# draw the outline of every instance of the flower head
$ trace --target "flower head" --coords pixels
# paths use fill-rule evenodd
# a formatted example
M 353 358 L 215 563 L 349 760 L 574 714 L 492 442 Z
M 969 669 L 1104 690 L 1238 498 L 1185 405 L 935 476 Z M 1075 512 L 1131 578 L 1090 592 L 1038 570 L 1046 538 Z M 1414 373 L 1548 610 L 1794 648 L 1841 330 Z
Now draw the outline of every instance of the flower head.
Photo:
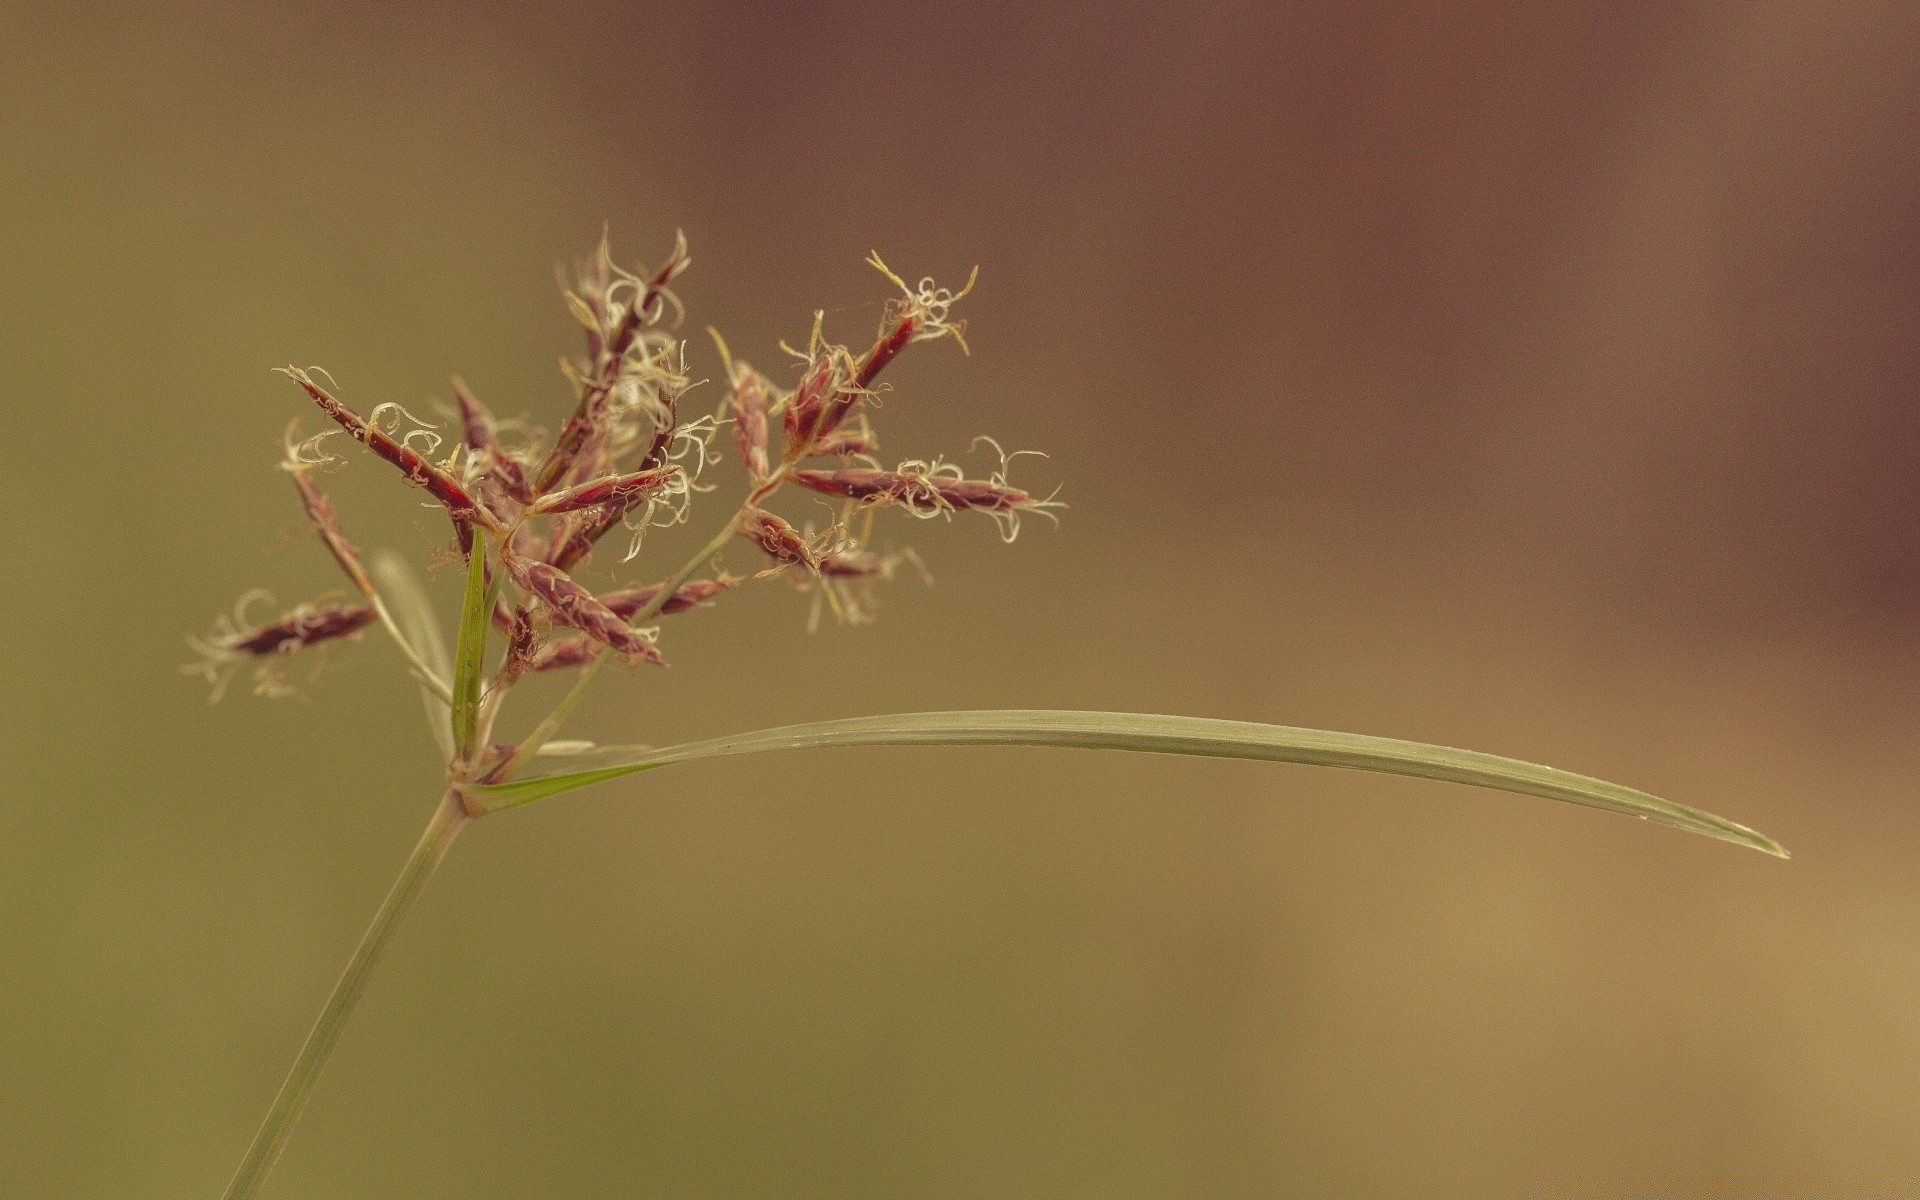
M 1012 540 L 1023 514 L 1060 507 L 1007 482 L 1007 454 L 989 477 L 978 480 L 939 456 L 905 460 L 883 470 L 874 427 L 882 372 L 910 345 L 952 337 L 966 350 L 962 324 L 951 313 L 978 278 L 953 291 L 925 278 L 910 286 L 875 254 L 868 261 L 900 289 L 884 306 L 874 342 L 859 352 L 825 337 L 823 312 L 816 312 L 794 389 L 784 391 L 733 354 L 714 332 L 727 390 L 712 415 L 683 416 L 684 397 L 701 382 L 674 330 L 684 309 L 673 287 L 691 263 L 683 235 L 657 267 L 642 272 L 619 265 L 606 236 L 563 284 L 567 304 L 586 334 L 585 354 L 562 363 L 574 407 L 550 442 L 518 421 L 502 421 L 456 376 L 446 423 L 424 421 L 395 402 L 378 403 L 364 416 L 339 398 L 334 380 L 317 369 L 285 371 L 338 428 L 309 439 L 290 427 L 283 462 L 312 528 L 365 604 L 305 604 L 262 626 L 245 619 L 250 597 L 208 637 L 192 639 L 200 660 L 188 667 L 220 690 L 244 663 L 257 664 L 257 691 L 284 691 L 283 661 L 308 646 L 346 640 L 376 619 L 394 636 L 419 679 L 451 707 L 457 689 L 424 660 L 392 615 L 316 477 L 344 459 L 327 439 L 347 435 L 393 466 L 449 513 L 463 557 L 478 546 L 486 557 L 475 565 L 493 597 L 486 621 L 505 635 L 506 648 L 472 732 L 482 746 L 505 691 L 525 673 L 602 663 L 610 656 L 659 663 L 653 619 L 713 603 L 743 579 L 724 570 L 696 579 L 694 575 L 737 540 L 747 540 L 773 563 L 759 575 L 784 574 L 813 596 L 812 624 L 824 608 L 849 624 L 873 619 L 873 590 L 903 563 L 920 564 L 911 550 L 872 550 L 875 514 L 893 508 L 921 518 L 981 510 Z M 720 459 L 711 444 L 721 425 L 729 425 L 747 494 L 708 547 L 663 583 L 587 585 L 594 550 L 616 526 L 631 533 L 626 559 L 639 555 L 647 531 L 686 522 L 698 498 L 716 488 L 702 474 Z M 818 533 L 776 512 L 777 494 L 789 484 L 839 502 L 837 515 Z M 517 761 L 517 752 L 473 751 L 476 772 Z

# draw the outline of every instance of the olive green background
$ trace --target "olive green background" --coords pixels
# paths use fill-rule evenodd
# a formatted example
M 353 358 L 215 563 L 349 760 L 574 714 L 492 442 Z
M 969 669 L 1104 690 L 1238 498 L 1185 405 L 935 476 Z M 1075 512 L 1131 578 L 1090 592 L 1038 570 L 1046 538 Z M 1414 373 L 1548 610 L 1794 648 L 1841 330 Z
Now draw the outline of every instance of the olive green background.
M 609 225 L 626 261 L 654 264 L 684 226 L 696 261 L 681 287 L 695 372 L 716 374 L 706 323 L 767 370 L 824 306 L 830 333 L 859 342 L 889 290 L 862 257 L 980 288 L 963 306 L 974 354 L 928 345 L 898 363 L 879 427 L 890 457 L 963 454 L 976 433 L 1051 453 L 1014 477 L 1073 506 L 1004 547 L 984 520 L 894 524 L 938 579 L 894 586 L 879 626 L 804 633 L 805 599 L 777 580 L 666 625 L 671 668 L 609 678 L 576 725 L 578 736 L 662 742 L 815 717 L 991 705 L 1156 710 L 1368 731 L 1492 750 L 1624 781 L 1755 824 L 1796 852 L 1790 863 L 1588 811 L 1440 785 L 1292 768 L 1033 751 L 828 752 L 681 767 L 500 816 L 464 833 L 353 1024 L 267 1193 L 274 1197 L 1218 1196 L 1441 1195 L 1920 1195 L 1920 488 L 1920 239 L 1920 9 L 1903 3 L 1134 5 L 614 6 L 28 6 L 0 6 L 0 391 L 7 498 L 0 864 L 0 1195 L 212 1197 L 223 1187 L 326 991 L 438 795 L 430 744 L 392 648 L 370 635 L 289 701 L 205 700 L 182 641 L 253 586 L 291 603 L 337 585 L 274 466 L 282 427 L 311 410 L 274 366 L 324 365 L 350 402 L 429 408 L 458 371 L 497 409 L 555 423 L 567 397 L 553 363 L 578 344 L 551 275 Z M 444 523 L 364 454 L 326 481 L 356 538 L 430 559 Z M 726 511 L 730 476 L 688 529 L 590 580 L 657 578 Z

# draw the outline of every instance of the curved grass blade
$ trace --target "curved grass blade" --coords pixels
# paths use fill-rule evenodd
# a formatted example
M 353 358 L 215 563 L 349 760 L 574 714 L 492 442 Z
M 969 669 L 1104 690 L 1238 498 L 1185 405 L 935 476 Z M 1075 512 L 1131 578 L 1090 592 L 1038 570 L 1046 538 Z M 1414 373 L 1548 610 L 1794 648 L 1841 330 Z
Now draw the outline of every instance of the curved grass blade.
M 472 532 L 467 579 L 456 649 L 456 658 L 452 689 L 451 725 L 457 754 L 462 758 L 470 757 L 476 732 L 479 688 L 486 647 L 494 589 L 488 583 L 483 532 L 476 525 Z
M 410 565 L 396 553 L 382 550 L 373 557 L 371 569 L 379 594 L 390 600 L 394 617 L 404 635 L 430 669 L 443 681 L 452 676 L 452 661 L 441 626 Z M 450 762 L 454 756 L 455 744 L 451 728 L 449 706 L 424 682 L 420 682 L 420 689 L 430 729 L 444 758 Z
M 490 813 L 596 783 L 678 762 L 776 750 L 863 745 L 1026 745 L 1179 754 L 1339 767 L 1460 783 L 1568 802 L 1653 821 L 1784 857 L 1787 852 L 1771 839 L 1732 821 L 1621 785 L 1500 756 L 1395 739 L 1217 719 L 1141 714 L 1036 710 L 997 710 L 892 715 L 819 722 L 751 732 L 663 748 L 611 748 L 597 752 L 598 766 L 566 773 L 471 788 L 474 808 Z

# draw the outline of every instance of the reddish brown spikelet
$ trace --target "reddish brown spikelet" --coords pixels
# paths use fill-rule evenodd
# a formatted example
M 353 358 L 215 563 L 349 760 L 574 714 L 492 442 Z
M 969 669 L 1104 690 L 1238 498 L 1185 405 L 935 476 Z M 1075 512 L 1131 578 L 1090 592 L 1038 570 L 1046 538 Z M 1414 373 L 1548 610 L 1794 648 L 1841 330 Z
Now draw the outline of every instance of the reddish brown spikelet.
M 487 475 L 496 480 L 504 491 L 517 502 L 523 505 L 532 503 L 534 497 L 519 463 L 496 445 L 486 450 L 485 467 Z
M 289 470 L 304 509 L 316 532 L 357 591 L 371 601 L 376 591 L 359 558 L 356 549 L 345 536 L 330 501 L 307 479 L 304 469 L 290 465 Z
M 304 606 L 284 615 L 277 621 L 237 639 L 224 648 L 233 652 L 259 656 L 281 653 L 292 653 L 304 647 L 350 635 L 357 632 L 375 619 L 376 613 L 370 605 L 329 605 L 317 608 Z
M 471 481 L 472 493 L 480 499 L 496 519 L 504 524 L 512 522 L 522 508 L 521 502 L 509 492 L 505 479 L 493 470 L 493 463 L 489 460 L 495 452 L 489 451 L 486 456 L 482 456 L 478 472 Z
M 518 585 L 544 602 L 558 620 L 635 661 L 665 662 L 653 644 L 562 571 L 546 564 L 509 554 L 503 556 L 509 573 Z
M 795 483 L 820 493 L 856 500 L 870 505 L 899 504 L 921 511 L 937 510 L 943 507 L 941 494 L 936 480 L 917 473 L 866 469 L 842 469 L 838 470 L 796 470 L 790 475 Z
M 752 368 L 742 366 L 729 399 L 735 426 L 734 435 L 743 466 L 752 480 L 757 482 L 767 477 L 769 471 L 767 415 L 768 397 L 764 381 Z
M 657 611 L 659 615 L 668 615 L 685 611 L 708 601 L 739 582 L 735 577 L 724 575 L 713 579 L 692 581 L 681 586 Z M 630 618 L 654 600 L 663 585 L 653 584 L 605 593 L 599 598 L 607 607 L 622 618 Z
M 667 466 L 597 479 L 539 497 L 528 509 L 528 516 L 572 512 L 603 505 L 622 514 L 663 487 L 679 473 L 679 466 Z
M 544 557 L 549 562 L 563 570 L 569 570 L 588 555 L 603 536 L 619 523 L 629 510 L 629 504 L 602 505 L 598 510 L 582 514 L 571 524 L 562 525 L 556 532 Z
M 452 389 L 462 417 L 464 438 L 468 447 L 477 452 L 486 452 L 497 447 L 491 414 L 470 393 L 460 378 L 454 377 L 452 381 Z
M 497 630 L 504 634 L 512 635 L 516 618 L 524 609 L 510 604 L 503 596 L 498 598 L 490 614 L 490 624 Z
M 307 391 L 324 413 L 341 425 L 351 436 L 400 469 L 412 485 L 424 488 L 449 511 L 457 528 L 463 532 L 476 521 L 496 533 L 502 532 L 498 521 L 446 472 L 410 448 L 369 423 L 317 385 L 306 372 L 289 367 L 285 372 Z
M 568 570 L 586 556 L 603 536 L 622 521 L 631 510 L 654 494 L 655 489 L 635 491 L 622 498 L 602 504 L 594 511 L 584 513 L 574 524 L 558 531 L 545 558 L 563 570 Z M 663 483 L 671 480 L 679 467 L 655 468 L 663 472 Z
M 801 564 L 811 569 L 817 567 L 817 558 L 794 527 L 779 516 L 758 508 L 742 509 L 736 528 L 738 535 L 753 541 L 770 557 L 783 564 Z
M 528 670 L 562 670 L 571 666 L 585 666 L 599 655 L 599 643 L 584 634 L 577 637 L 561 637 L 542 646 L 528 665 Z M 733 576 L 721 576 L 715 580 L 699 580 L 680 586 L 669 601 L 661 605 L 657 616 L 686 611 L 718 595 L 738 582 Z M 607 593 L 598 599 L 624 619 L 646 608 L 660 592 L 660 584 L 650 584 L 644 588 L 628 588 Z
M 534 491 L 544 493 L 561 483 L 571 472 L 582 453 L 598 443 L 605 431 L 605 404 L 618 376 L 621 363 L 642 327 L 658 319 L 665 305 L 665 286 L 690 264 L 680 243 L 636 296 L 617 325 L 603 341 L 596 332 L 589 335 L 595 357 L 593 378 L 586 386 L 575 414 L 570 417 L 536 475 Z M 590 303 L 590 310 L 604 319 L 597 295 Z M 651 451 L 643 465 L 659 465 Z
M 471 393 L 457 375 L 452 380 L 452 388 L 462 419 L 463 441 L 473 453 L 478 469 L 473 491 L 502 522 L 512 520 L 520 507 L 530 502 L 531 496 L 520 467 L 498 444 L 493 416 Z
M 990 511 L 1005 511 L 1029 506 L 1034 503 L 1034 498 L 1023 490 L 990 481 L 958 479 L 935 479 L 934 483 L 943 501 L 954 508 Z
M 815 455 L 844 457 L 875 454 L 878 448 L 877 440 L 868 429 L 842 428 L 818 439 L 813 449 Z
M 798 470 L 792 473 L 793 481 L 814 491 L 872 504 L 899 504 L 922 513 L 952 509 L 992 511 L 1008 511 L 1037 505 L 1030 493 L 998 482 L 957 478 L 941 473 L 848 469 L 832 471 Z
M 582 448 L 593 435 L 595 423 L 599 415 L 593 401 L 594 393 L 590 391 L 582 400 L 581 409 L 568 420 L 554 446 L 541 466 L 534 482 L 534 492 L 543 492 L 561 480 L 571 468 Z
M 618 522 L 619 516 L 602 507 L 598 512 L 586 514 L 570 523 L 564 523 L 555 530 L 546 550 L 540 555 L 544 560 L 563 570 L 569 570 L 588 555 L 602 536 Z
M 595 640 L 583 634 L 555 640 L 540 648 L 532 657 L 526 669 L 531 672 L 542 672 L 588 665 L 600 654 L 602 647 Z
M 853 388 L 866 389 L 889 363 L 911 340 L 918 326 L 918 318 L 909 311 L 892 322 L 890 328 L 884 329 L 880 337 L 862 360 L 854 375 Z
M 537 656 L 536 634 L 531 615 L 524 606 L 513 609 L 510 616 L 504 613 L 500 606 L 496 605 L 493 615 L 495 625 L 504 624 L 508 639 L 499 679 L 495 686 L 506 686 L 523 674 L 535 668 L 533 664 Z
M 831 392 L 836 374 L 834 356 L 829 353 L 821 355 L 805 376 L 784 410 L 783 420 L 788 442 L 787 454 L 791 456 L 799 452 L 812 438 L 818 421 Z
M 600 647 L 591 637 L 580 635 L 556 640 L 539 649 L 531 658 L 526 670 L 540 672 L 587 665 L 598 655 Z M 668 615 L 688 610 L 710 599 L 739 581 L 733 577 L 723 576 L 715 579 L 696 581 L 682 585 L 655 615 Z M 654 599 L 662 585 L 656 584 L 607 593 L 599 598 L 611 610 L 623 618 L 630 618 Z
M 911 341 L 918 324 L 916 316 L 909 312 L 902 315 L 888 327 L 855 368 L 850 381 L 840 389 L 825 407 L 814 429 L 814 437 L 818 439 L 833 433 L 849 416 L 882 370 Z
M 628 309 L 608 348 L 608 353 L 616 359 L 629 348 L 642 325 L 654 323 L 663 311 L 665 287 L 691 263 L 684 251 L 682 242 L 666 259 Z

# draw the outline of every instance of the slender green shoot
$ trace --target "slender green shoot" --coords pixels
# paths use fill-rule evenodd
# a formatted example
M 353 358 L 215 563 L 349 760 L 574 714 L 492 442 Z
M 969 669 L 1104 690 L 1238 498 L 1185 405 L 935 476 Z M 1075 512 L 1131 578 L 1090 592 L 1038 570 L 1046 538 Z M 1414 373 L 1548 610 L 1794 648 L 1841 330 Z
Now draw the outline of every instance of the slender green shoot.
M 473 530 L 468 558 L 469 562 L 460 629 L 458 634 L 454 681 L 451 699 L 451 718 L 456 754 L 463 761 L 472 757 L 480 689 L 494 589 L 488 583 L 484 532 L 476 526 Z

